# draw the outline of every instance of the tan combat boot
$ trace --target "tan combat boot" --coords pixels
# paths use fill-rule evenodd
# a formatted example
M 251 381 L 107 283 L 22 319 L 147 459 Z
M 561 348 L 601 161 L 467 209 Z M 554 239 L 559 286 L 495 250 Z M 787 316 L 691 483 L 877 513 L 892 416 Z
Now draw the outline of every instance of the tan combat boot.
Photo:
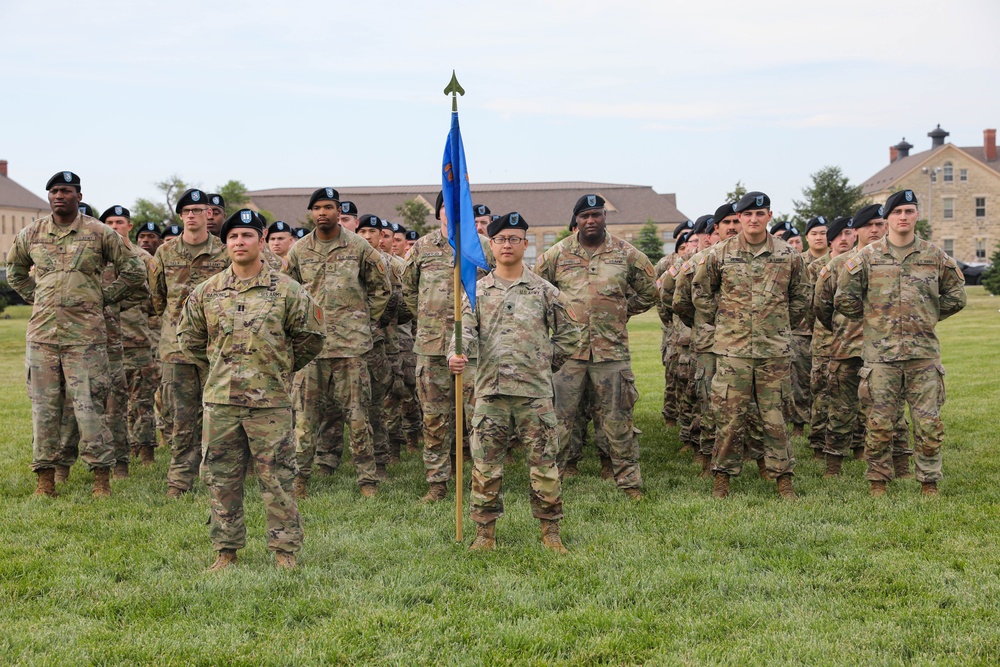
M 777 491 L 780 496 L 788 500 L 796 500 L 797 498 L 793 487 L 791 474 L 783 474 L 778 477 L 777 482 Z
M 279 569 L 294 570 L 297 566 L 296 559 L 294 554 L 289 552 L 282 552 L 278 551 L 276 554 L 275 566 Z
M 304 499 L 308 497 L 307 482 L 307 478 L 301 475 L 296 475 L 296 476 L 293 482 L 293 497 L 298 500 Z
M 614 480 L 614 475 L 612 463 L 610 459 L 601 457 L 601 467 L 600 478 L 603 480 Z
M 425 504 L 441 501 L 447 496 L 447 484 L 443 482 L 431 482 L 428 493 L 420 499 L 420 503 Z
M 57 464 L 54 470 L 54 479 L 55 483 L 64 483 L 68 481 L 71 469 L 70 466 Z
M 542 542 L 545 547 L 559 553 L 564 554 L 569 553 L 561 540 L 559 525 L 558 521 L 552 521 L 541 519 L 542 538 Z
M 419 444 L 419 432 L 415 431 L 405 433 L 406 445 L 406 451 L 409 453 L 416 453 L 420 451 Z
M 217 557 L 215 561 L 207 570 L 209 572 L 216 572 L 237 564 L 237 553 L 235 549 L 222 549 L 217 553 Z
M 768 472 L 767 472 L 765 459 L 763 458 L 755 459 L 758 467 L 758 475 L 760 479 L 768 479 Z
M 627 498 L 634 501 L 642 500 L 644 496 L 640 489 L 636 488 L 624 488 L 623 491 Z
M 470 547 L 472 551 L 494 551 L 496 546 L 495 533 L 495 522 L 491 522 L 487 524 L 477 524 L 477 532 L 474 540 Z
M 676 419 L 668 418 L 664 417 L 664 423 L 667 428 L 673 428 L 677 426 L 677 424 Z
M 892 457 L 894 473 L 894 478 L 898 480 L 905 479 L 909 479 L 913 478 L 913 474 L 910 470 L 909 461 L 909 455 L 904 454 L 902 455 L 896 455 Z
M 720 499 L 725 499 L 729 493 L 729 487 L 730 477 L 728 474 L 721 472 L 716 472 L 715 474 L 712 495 L 713 498 Z
M 939 492 L 937 487 L 937 483 L 933 481 L 929 482 L 922 482 L 921 487 L 921 496 L 935 497 L 939 496 Z
M 376 463 L 376 477 L 381 481 L 386 481 L 388 478 L 388 474 L 387 469 L 385 464 Z
M 711 470 L 711 457 L 706 455 L 703 461 L 702 468 L 698 476 L 700 478 L 711 478 L 713 474 Z
M 38 495 L 52 497 L 57 497 L 58 495 L 55 489 L 55 479 L 56 469 L 52 468 L 47 468 L 37 471 L 37 486 L 34 495 Z
M 136 445 L 130 445 L 129 449 L 130 459 L 138 458 L 140 446 Z
M 563 476 L 568 477 L 576 476 L 579 474 L 578 465 L 574 462 L 569 462 L 566 466 L 563 472 Z
M 125 479 L 129 478 L 129 462 L 116 462 L 113 471 L 113 475 L 115 480 Z
M 870 495 L 873 497 L 882 497 L 886 495 L 886 481 L 875 481 L 871 481 Z
M 865 458 L 864 447 L 862 446 L 852 448 L 853 455 L 855 460 L 862 460 Z
M 794 424 L 791 435 L 793 437 L 804 437 L 804 428 L 803 424 Z
M 821 461 L 825 461 L 825 456 L 822 450 L 818 449 L 813 449 L 812 454 L 812 460 Z
M 705 468 L 704 467 L 704 462 L 706 458 L 700 451 L 696 451 L 693 456 L 693 464 L 701 469 Z
M 186 491 L 177 487 L 170 486 L 166 495 L 167 499 L 179 499 L 183 497 Z
M 842 475 L 843 457 L 827 453 L 826 456 L 826 469 L 823 476 L 825 478 L 832 478 Z
M 98 468 L 94 470 L 94 482 L 92 495 L 95 497 L 111 497 L 110 479 L 111 473 L 110 468 Z
M 693 451 L 693 446 L 690 442 L 687 442 L 678 450 L 678 454 L 681 454 Z
M 361 495 L 367 498 L 375 497 L 378 492 L 378 487 L 374 484 L 364 484 L 360 486 L 360 491 Z
M 315 467 L 314 475 L 318 477 L 325 477 L 332 476 L 335 472 L 335 468 L 326 465 L 320 464 Z
M 143 445 L 139 447 L 139 460 L 141 465 L 146 466 L 153 465 L 155 458 L 155 447 L 150 445 Z

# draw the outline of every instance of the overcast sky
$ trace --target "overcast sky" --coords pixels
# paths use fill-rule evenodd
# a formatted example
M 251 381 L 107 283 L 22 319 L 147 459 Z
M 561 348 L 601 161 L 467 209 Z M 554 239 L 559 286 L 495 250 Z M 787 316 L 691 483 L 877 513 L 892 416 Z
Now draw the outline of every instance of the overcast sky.
M 675 192 L 680 210 L 692 218 L 715 209 L 737 180 L 769 194 L 777 211 L 789 213 L 813 171 L 837 164 L 858 184 L 888 163 L 888 147 L 905 137 L 921 151 L 931 145 L 925 134 L 939 122 L 956 145 L 980 145 L 984 128 L 1000 126 L 1000 4 L 996 0 L 788 2 L 694 2 L 574 1 L 436 2 L 171 2 L 2 0 L 0 9 L 5 55 L 0 65 L 0 158 L 10 160 L 10 177 L 42 197 L 47 177 L 66 168 L 81 174 L 85 199 L 100 209 L 156 195 L 155 182 L 173 174 L 209 189 L 234 178 L 253 188 L 437 183 L 451 104 L 442 92 L 454 68 L 467 93 L 459 104 L 471 180 L 475 183 L 578 180 L 651 185 L 660 193 Z

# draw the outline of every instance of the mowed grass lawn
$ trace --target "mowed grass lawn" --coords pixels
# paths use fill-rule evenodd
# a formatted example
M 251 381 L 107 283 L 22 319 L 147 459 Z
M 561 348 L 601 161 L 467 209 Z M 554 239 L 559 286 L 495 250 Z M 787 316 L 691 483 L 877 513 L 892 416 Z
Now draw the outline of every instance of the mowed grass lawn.
M 208 497 L 203 486 L 184 500 L 167 502 L 164 451 L 151 469 L 136 468 L 131 479 L 114 483 L 113 499 L 91 499 L 91 476 L 78 465 L 57 499 L 36 498 L 30 469 L 31 425 L 23 371 L 25 308 L 14 308 L 0 332 L 0 664 L 64 665 L 553 664 L 997 664 L 1000 660 L 1000 542 L 998 536 L 1000 393 L 997 341 L 1000 301 L 973 287 L 967 310 L 939 326 L 947 375 L 945 478 L 940 499 L 923 500 L 916 480 L 891 483 L 887 499 L 869 499 L 861 462 L 849 461 L 844 478 L 825 482 L 803 439 L 797 440 L 796 503 L 782 502 L 771 484 L 744 473 L 725 502 L 710 499 L 710 480 L 697 479 L 689 457 L 678 455 L 677 429 L 664 429 L 659 413 L 662 391 L 658 325 L 652 313 L 631 323 L 634 364 L 642 395 L 636 410 L 647 499 L 634 504 L 599 477 L 592 448 L 579 476 L 566 483 L 563 535 L 571 554 L 563 557 L 545 551 L 527 501 L 523 457 L 507 472 L 507 514 L 498 524 L 498 551 L 480 556 L 467 551 L 474 529 L 467 519 L 465 545 L 454 542 L 454 499 L 427 508 L 415 502 L 425 489 L 419 458 L 407 454 L 375 500 L 361 499 L 348 469 L 312 482 L 310 498 L 301 503 L 307 535 L 297 572 L 277 572 L 265 547 L 259 492 L 248 492 L 249 541 L 237 567 L 217 575 L 204 572 L 214 557 L 207 535 Z

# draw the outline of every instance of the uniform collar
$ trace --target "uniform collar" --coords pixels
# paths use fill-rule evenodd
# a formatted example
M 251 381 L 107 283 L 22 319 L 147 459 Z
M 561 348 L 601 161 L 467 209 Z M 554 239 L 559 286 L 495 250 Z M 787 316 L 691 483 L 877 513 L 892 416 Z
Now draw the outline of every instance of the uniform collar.
M 78 212 L 73 221 L 68 225 L 63 226 L 55 222 L 54 216 L 51 213 L 48 217 L 48 225 L 46 231 L 50 236 L 56 236 L 61 238 L 71 233 L 75 233 L 79 232 L 82 226 L 83 216 Z
M 336 238 L 329 241 L 324 241 L 319 239 L 314 230 L 304 239 L 307 244 L 306 247 L 317 253 L 320 247 L 340 248 L 347 246 L 347 239 L 346 234 L 353 233 L 342 227 L 341 227 Z
M 222 289 L 233 290 L 240 293 L 256 287 L 269 287 L 272 283 L 272 272 L 267 262 L 263 260 L 263 265 L 261 270 L 255 277 L 247 281 L 240 280 L 235 274 L 232 263 L 226 270 L 226 279 Z
M 579 240 L 579 231 L 573 234 L 565 240 L 568 244 L 570 251 L 576 254 L 584 256 L 594 256 L 606 252 L 610 252 L 613 248 L 613 242 L 615 237 L 605 228 L 605 238 L 602 244 L 591 252 L 586 249 Z
M 526 265 L 525 265 L 520 276 L 511 283 L 510 287 L 513 287 L 519 284 L 530 284 L 532 281 L 530 277 L 534 275 Z M 495 274 L 495 269 L 487 274 L 483 279 L 484 287 L 498 286 L 498 280 Z
M 762 246 L 760 253 L 766 252 L 770 254 L 775 254 L 775 237 L 768 233 L 765 238 L 764 246 Z M 745 236 L 742 231 L 736 236 L 738 251 L 752 253 L 750 245 L 747 241 Z

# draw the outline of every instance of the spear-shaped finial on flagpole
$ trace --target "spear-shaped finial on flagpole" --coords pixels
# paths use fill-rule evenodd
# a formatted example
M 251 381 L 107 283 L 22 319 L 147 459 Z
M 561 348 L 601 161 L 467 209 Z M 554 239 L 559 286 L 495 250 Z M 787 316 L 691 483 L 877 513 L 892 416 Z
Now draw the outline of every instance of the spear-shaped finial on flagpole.
M 444 90 L 444 95 L 452 95 L 452 111 L 457 112 L 457 95 L 461 95 L 464 96 L 465 91 L 458 82 L 455 70 L 454 70 L 450 81 Z

